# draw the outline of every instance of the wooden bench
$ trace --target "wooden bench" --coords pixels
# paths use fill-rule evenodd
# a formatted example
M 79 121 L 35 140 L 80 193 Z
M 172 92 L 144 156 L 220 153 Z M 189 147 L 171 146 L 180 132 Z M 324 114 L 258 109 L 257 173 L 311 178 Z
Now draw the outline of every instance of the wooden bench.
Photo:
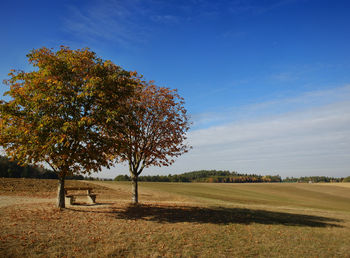
M 88 198 L 88 202 L 91 204 L 95 204 L 96 202 L 96 194 L 92 193 L 93 188 L 87 187 L 66 187 L 65 190 L 65 196 L 68 200 L 69 198 L 69 203 L 72 205 L 74 205 L 76 198 L 76 197 L 81 196 L 85 196 Z M 68 191 L 72 192 L 68 194 Z

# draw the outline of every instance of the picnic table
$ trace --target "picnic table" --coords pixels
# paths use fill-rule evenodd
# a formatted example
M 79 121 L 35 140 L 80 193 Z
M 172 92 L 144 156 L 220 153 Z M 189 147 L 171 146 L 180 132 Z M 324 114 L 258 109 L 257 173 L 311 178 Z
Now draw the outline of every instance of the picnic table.
M 65 197 L 68 198 L 71 205 L 75 205 L 74 204 L 76 200 L 76 197 L 81 196 L 85 196 L 88 198 L 88 202 L 91 204 L 95 204 L 96 202 L 96 194 L 92 193 L 93 188 L 89 187 L 65 187 L 64 192 L 65 190 Z

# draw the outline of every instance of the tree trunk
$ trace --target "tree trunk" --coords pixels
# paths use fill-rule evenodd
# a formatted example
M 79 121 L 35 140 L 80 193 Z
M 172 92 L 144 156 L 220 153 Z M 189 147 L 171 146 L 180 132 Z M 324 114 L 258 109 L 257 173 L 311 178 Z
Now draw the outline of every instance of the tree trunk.
M 59 176 L 58 188 L 57 203 L 57 207 L 60 208 L 65 208 L 65 194 L 64 190 L 65 180 L 65 176 Z
M 133 204 L 138 204 L 138 177 L 136 176 L 132 176 L 132 200 Z

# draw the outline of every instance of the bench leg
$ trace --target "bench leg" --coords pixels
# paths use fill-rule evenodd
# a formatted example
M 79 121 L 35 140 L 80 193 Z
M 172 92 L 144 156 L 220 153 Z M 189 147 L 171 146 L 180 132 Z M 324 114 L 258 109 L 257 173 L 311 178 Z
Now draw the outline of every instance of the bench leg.
M 65 197 L 67 201 L 67 198 L 69 200 L 69 204 L 72 205 L 74 205 L 75 199 L 75 197 L 73 196 L 69 196 L 71 197 Z
M 96 195 L 88 195 L 89 202 L 92 204 L 95 204 L 96 202 Z

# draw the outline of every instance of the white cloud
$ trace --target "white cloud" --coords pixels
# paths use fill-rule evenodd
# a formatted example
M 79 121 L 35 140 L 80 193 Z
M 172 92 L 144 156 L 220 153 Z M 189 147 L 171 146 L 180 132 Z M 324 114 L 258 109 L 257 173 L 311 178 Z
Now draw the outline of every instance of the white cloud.
M 224 124 L 231 123 L 235 121 L 256 120 L 263 118 L 267 120 L 266 116 L 274 116 L 287 113 L 307 110 L 311 108 L 320 107 L 333 103 L 337 103 L 348 100 L 350 99 L 350 85 L 344 86 L 333 89 L 319 90 L 318 91 L 306 92 L 301 95 L 290 97 L 284 97 L 270 100 L 265 102 L 236 107 L 226 108 L 225 110 L 218 112 L 210 112 L 193 115 L 194 127 L 196 129 L 211 126 L 214 124 Z
M 178 173 L 201 169 L 218 169 L 233 170 L 246 173 L 275 174 L 287 176 L 321 175 L 341 177 L 350 175 L 350 86 L 330 90 L 320 91 L 305 94 L 300 97 L 260 104 L 264 106 L 283 108 L 284 112 L 274 115 L 270 113 L 261 117 L 255 116 L 251 119 L 240 120 L 230 123 L 231 116 L 227 117 L 226 122 L 220 125 L 202 129 L 194 130 L 189 133 L 189 142 L 193 146 L 193 150 L 178 159 L 174 165 L 168 168 L 150 168 L 143 173 L 148 174 L 158 174 Z M 118 167 L 99 176 L 114 176 L 121 173 L 127 173 L 127 168 Z M 304 105 L 300 108 L 290 111 L 290 103 L 298 104 L 302 102 L 315 104 L 313 105 Z M 284 102 L 287 107 L 282 107 Z

